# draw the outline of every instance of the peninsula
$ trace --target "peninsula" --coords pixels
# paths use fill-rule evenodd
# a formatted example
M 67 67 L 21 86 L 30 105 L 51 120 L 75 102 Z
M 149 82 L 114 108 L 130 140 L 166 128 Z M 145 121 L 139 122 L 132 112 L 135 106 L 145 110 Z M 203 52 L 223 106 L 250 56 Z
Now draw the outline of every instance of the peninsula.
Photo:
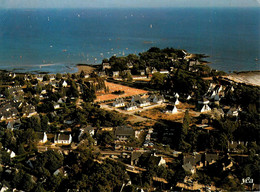
M 250 82 L 237 76 L 246 74 L 230 74 L 212 69 L 207 64 L 205 55 L 188 53 L 186 50 L 170 48 L 161 49 L 153 47 L 144 52 L 121 57 L 114 56 L 103 60 L 102 64 L 93 66 L 78 65 L 79 72 L 71 74 L 20 74 L 4 71 L 0 72 L 0 173 L 0 190 L 43 191 L 178 191 L 182 190 L 193 191 L 230 191 L 259 190 L 260 178 L 259 135 L 259 84 Z

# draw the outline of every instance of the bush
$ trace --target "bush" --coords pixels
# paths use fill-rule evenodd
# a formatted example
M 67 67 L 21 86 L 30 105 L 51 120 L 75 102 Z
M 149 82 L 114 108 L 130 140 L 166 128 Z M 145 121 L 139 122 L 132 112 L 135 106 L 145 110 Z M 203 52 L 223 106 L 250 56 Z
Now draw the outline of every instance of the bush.
M 126 92 L 124 91 L 119 90 L 117 91 L 112 92 L 112 94 L 119 95 L 124 94 Z

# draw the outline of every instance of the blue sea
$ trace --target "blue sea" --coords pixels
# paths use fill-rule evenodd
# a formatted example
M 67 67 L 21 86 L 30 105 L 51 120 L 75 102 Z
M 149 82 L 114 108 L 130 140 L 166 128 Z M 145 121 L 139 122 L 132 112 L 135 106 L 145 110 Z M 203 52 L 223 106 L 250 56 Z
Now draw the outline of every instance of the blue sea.
M 161 9 L 157 9 L 27 9 L 0 9 L 0 69 L 12 70 L 22 72 L 29 71 L 33 72 L 42 71 L 53 73 L 59 72 L 64 73 L 77 71 L 75 65 L 78 63 L 95 64 L 100 63 L 104 58 L 108 58 L 114 55 L 119 56 L 127 55 L 131 53 L 137 54 L 146 50 L 153 46 L 162 48 L 169 47 L 184 49 L 192 53 L 203 53 L 211 57 L 206 59 L 211 62 L 210 67 L 228 72 L 232 71 L 259 70 L 260 52 L 260 8 L 165 8 Z

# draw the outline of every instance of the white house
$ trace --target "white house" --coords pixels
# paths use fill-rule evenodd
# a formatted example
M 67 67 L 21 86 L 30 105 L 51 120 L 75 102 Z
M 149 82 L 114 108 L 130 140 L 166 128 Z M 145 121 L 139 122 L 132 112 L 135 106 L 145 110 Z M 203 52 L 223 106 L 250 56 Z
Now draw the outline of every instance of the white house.
M 141 98 L 139 95 L 137 96 L 132 97 L 131 102 L 135 102 L 136 103 L 138 107 L 144 107 L 150 105 L 150 103 L 149 99 Z
M 139 70 L 141 76 L 145 75 L 145 70 Z
M 111 69 L 111 65 L 108 63 L 102 63 L 102 68 L 103 70 L 107 69 Z
M 180 103 L 177 97 L 174 103 L 174 105 L 179 105 Z
M 186 99 L 189 100 L 191 99 L 191 95 L 188 95 Z
M 53 109 L 59 109 L 60 108 L 60 104 L 58 103 L 54 103 L 53 107 L 55 108 Z
M 57 134 L 59 135 L 55 135 L 54 142 L 56 144 L 70 144 L 72 141 L 72 137 L 70 133 L 69 135 L 62 133 Z
M 143 75 L 134 75 L 132 76 L 133 80 L 140 80 L 147 79 L 147 76 Z
M 138 103 L 137 101 L 137 105 L 140 107 L 142 107 L 149 106 L 150 105 L 150 101 L 147 99 L 141 99 L 141 101 L 140 99 Z
M 154 67 L 153 69 L 152 67 L 151 73 L 153 74 L 158 72 L 158 70 Z
M 228 117 L 229 116 L 237 117 L 239 112 L 238 109 L 237 109 L 233 107 L 232 108 L 231 107 L 227 113 Z
M 35 78 L 39 81 L 43 81 L 43 76 L 41 75 L 39 75 Z
M 161 95 L 151 95 L 149 98 L 151 102 L 159 104 L 163 103 L 165 100 L 163 96 Z
M 124 109 L 128 111 L 129 111 L 137 109 L 137 104 L 135 102 L 131 102 L 126 104 Z
M 8 148 L 7 152 L 10 153 L 10 158 L 14 158 L 16 156 L 15 152 L 14 152 L 9 149 Z
M 65 99 L 60 98 L 57 102 L 57 103 L 61 103 L 59 104 L 64 103 L 65 103 Z
M 156 161 L 157 166 L 166 166 L 166 160 L 161 156 L 157 156 L 155 153 L 151 155 L 155 157 L 153 158 L 156 158 L 157 162 Z
M 203 105 L 200 111 L 201 112 L 206 112 L 211 111 L 211 108 L 207 105 L 209 104 L 209 100 L 208 100 L 205 98 L 204 98 L 200 101 L 197 102 L 202 105 Z
M 178 97 L 179 99 L 179 94 L 177 92 L 174 96 L 176 99 L 174 103 L 174 105 L 179 105 L 180 101 L 179 103 Z
M 38 135 L 37 136 L 39 140 L 39 143 L 42 144 L 47 142 L 47 136 L 46 132 L 40 132 L 36 134 Z
M 163 74 L 169 74 L 169 71 L 165 69 L 160 69 L 160 73 Z
M 78 140 L 80 140 L 80 137 L 85 133 L 89 133 L 91 137 L 93 137 L 95 133 L 95 129 L 90 125 L 85 127 L 84 127 L 80 129 L 80 133 L 78 137 Z
M 111 76 L 115 77 L 118 77 L 119 75 L 119 71 L 113 71 L 113 75 Z
M 62 87 L 67 87 L 68 85 L 66 81 L 64 80 L 62 83 Z
M 206 112 L 211 111 L 211 108 L 207 105 L 203 105 L 202 110 L 201 108 L 200 112 Z
M 131 63 L 127 63 L 127 67 L 130 69 L 133 68 L 133 64 L 130 62 Z
M 125 102 L 124 102 L 123 98 L 119 98 L 117 99 L 113 102 L 113 106 L 116 107 L 124 107 L 125 106 Z
M 166 164 L 166 160 L 162 157 L 160 157 L 160 162 L 159 160 L 158 166 L 165 166 Z
M 173 114 L 178 112 L 177 107 L 175 105 L 173 106 L 168 105 L 166 108 L 165 113 L 168 113 Z
M 47 91 L 44 89 L 43 89 L 40 94 L 47 94 Z

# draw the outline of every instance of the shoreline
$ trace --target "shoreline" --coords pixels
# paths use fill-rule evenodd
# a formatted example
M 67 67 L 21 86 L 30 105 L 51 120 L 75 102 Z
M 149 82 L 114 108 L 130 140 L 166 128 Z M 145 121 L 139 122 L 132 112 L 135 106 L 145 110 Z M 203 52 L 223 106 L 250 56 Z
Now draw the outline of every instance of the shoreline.
M 222 76 L 237 83 L 243 83 L 247 85 L 258 86 L 260 86 L 260 70 L 256 70 L 258 71 L 244 71 L 233 73 L 228 74 L 227 76 Z
M 241 71 L 229 73 L 228 72 L 226 76 L 223 76 L 223 77 L 235 82 L 253 86 L 260 86 L 260 70 L 251 70 L 249 71 Z M 91 73 L 100 67 L 103 64 L 85 64 L 79 63 L 74 65 L 74 70 L 72 74 L 80 74 L 82 70 L 83 71 L 87 74 L 89 74 Z M 10 73 L 23 74 L 49 74 L 66 73 L 70 73 L 65 71 L 63 72 L 55 72 L 55 70 L 50 72 L 46 71 L 34 70 L 30 71 L 23 68 L 23 71 L 17 72 L 15 70 L 0 69 L 0 72 L 7 73 L 12 72 Z M 203 61 L 203 64 L 206 65 L 211 64 L 211 62 Z M 68 68 L 72 69 L 71 67 Z

